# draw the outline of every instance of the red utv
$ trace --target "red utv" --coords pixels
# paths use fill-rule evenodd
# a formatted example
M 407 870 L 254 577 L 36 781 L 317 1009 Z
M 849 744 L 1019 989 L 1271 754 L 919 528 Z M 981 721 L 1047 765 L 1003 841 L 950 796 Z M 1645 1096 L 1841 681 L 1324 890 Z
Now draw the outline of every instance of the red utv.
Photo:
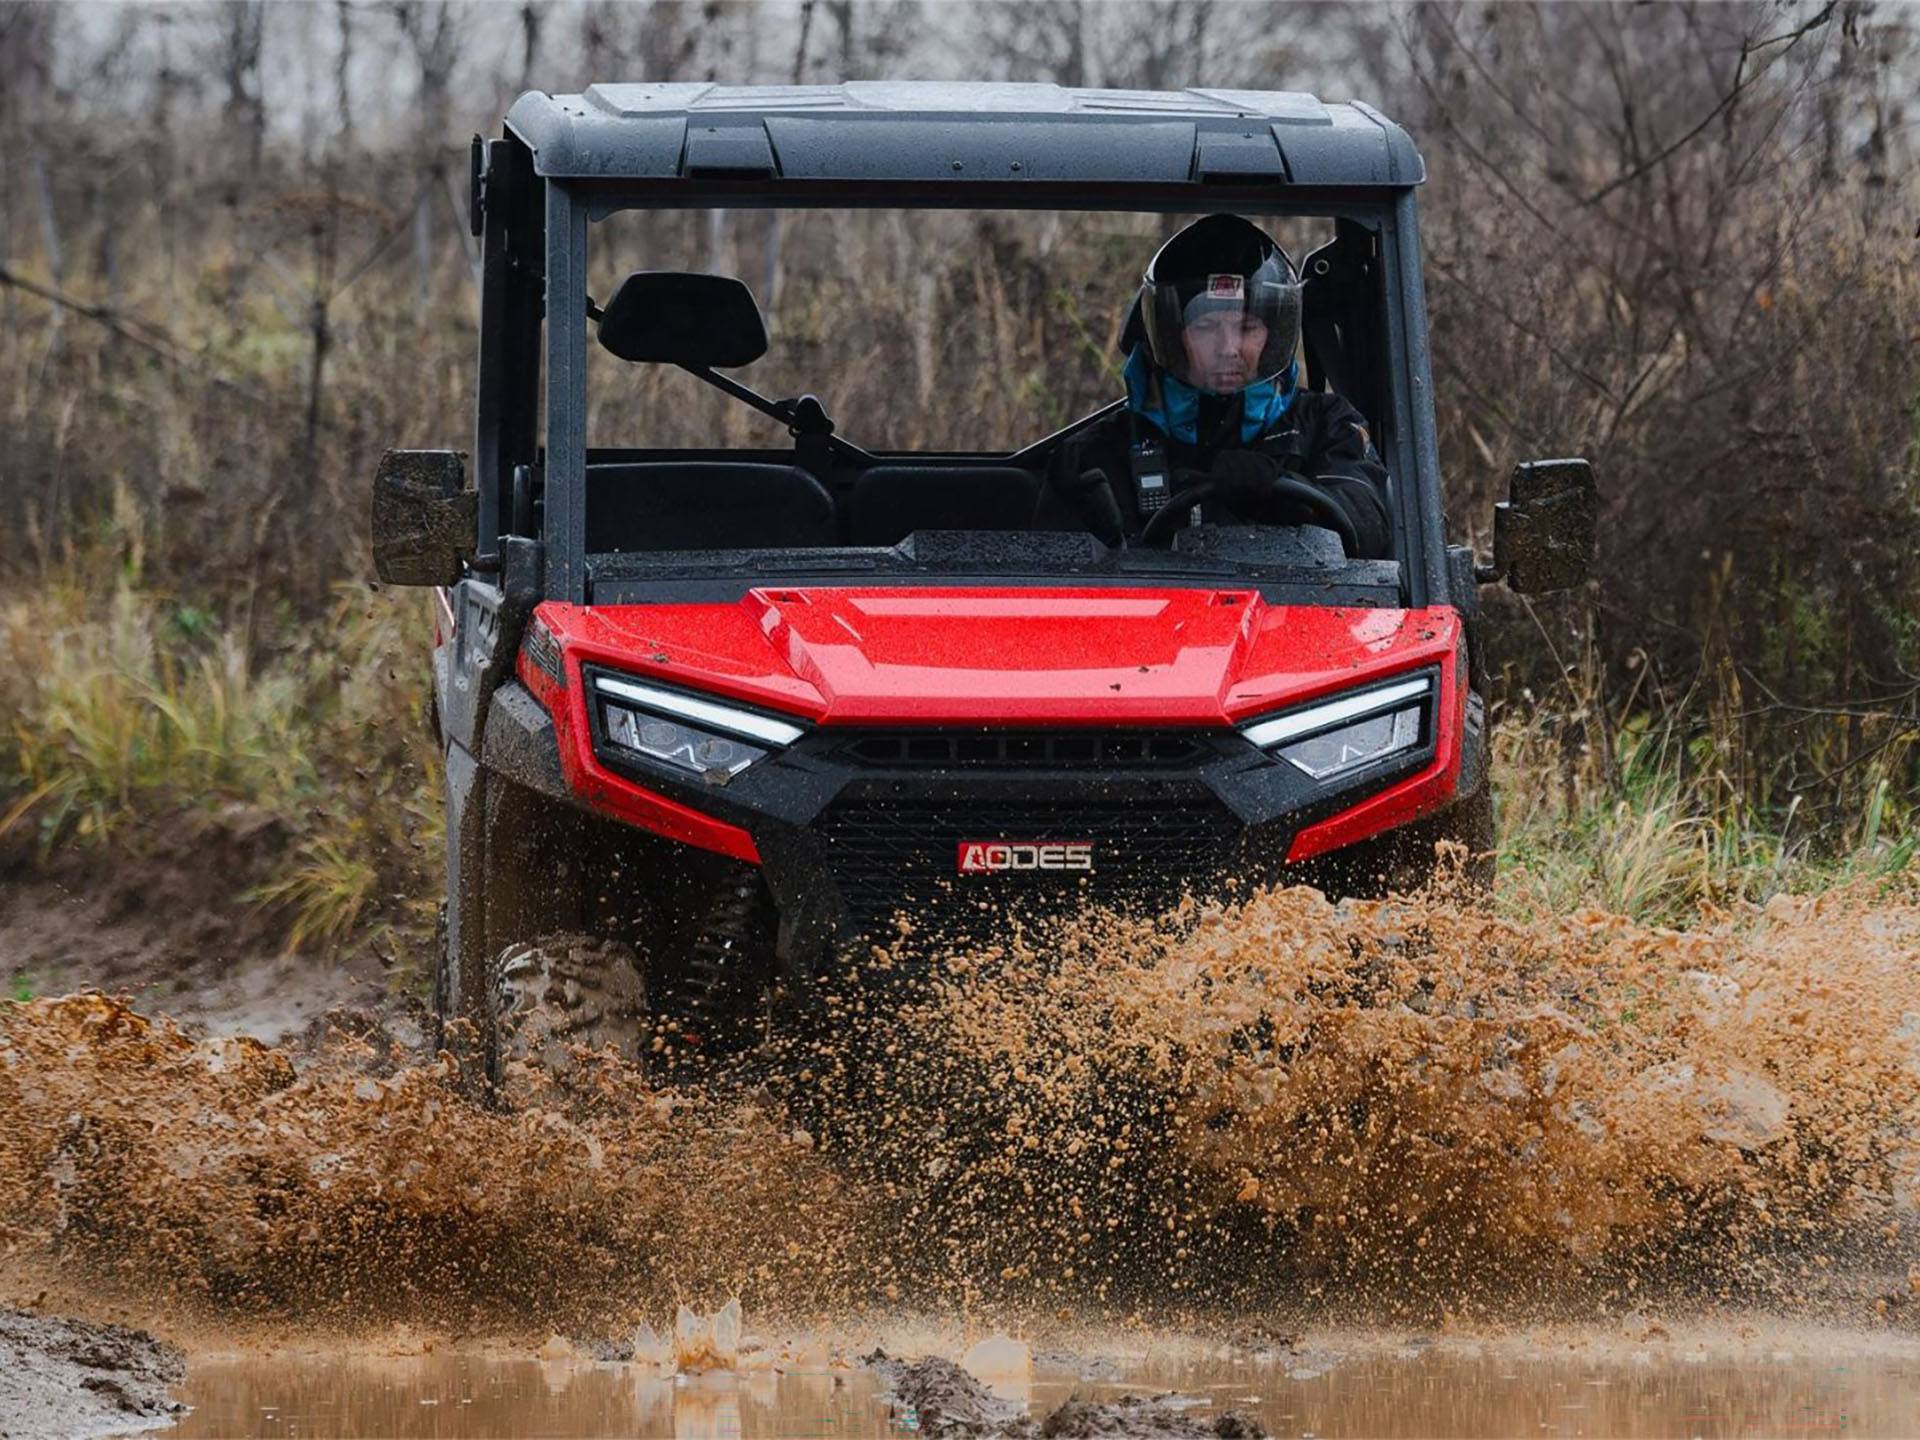
M 433 693 L 446 762 L 448 893 L 437 1005 L 468 1022 L 488 1057 L 568 1039 L 638 1044 L 650 1011 L 672 1036 L 710 1045 L 736 1035 L 776 991 L 800 994 L 912 918 L 917 935 L 975 930 L 1011 912 L 1091 905 L 1150 911 L 1235 886 L 1305 880 L 1348 894 L 1418 881 L 1443 837 L 1491 847 L 1476 587 L 1496 577 L 1533 592 L 1577 583 L 1593 546 L 1594 490 L 1584 461 L 1522 465 L 1496 520 L 1493 566 L 1444 543 L 1415 197 L 1424 165 L 1405 132 L 1368 107 L 1279 92 L 1106 92 L 1027 85 L 856 84 L 758 90 L 664 83 L 522 97 L 496 140 L 475 142 L 471 217 L 484 253 L 474 452 L 390 451 L 373 486 L 373 547 L 383 580 L 439 587 Z M 988 271 L 1024 265 L 1033 308 L 1061 305 L 1049 256 L 1107 255 L 1116 316 L 1171 218 L 1227 209 L 1302 234 L 1304 386 L 1335 389 L 1363 412 L 1389 476 L 1390 559 L 1353 559 L 1326 526 L 1212 524 L 1190 494 L 1171 497 L 1183 523 L 1120 539 L 1035 521 L 1060 444 L 1117 409 L 1115 333 L 1052 347 L 1044 374 L 1024 378 L 1027 433 L 991 435 L 967 387 L 925 368 L 993 324 L 1029 324 Z M 771 399 L 730 374 L 785 352 L 799 398 Z M 804 245 L 839 267 L 830 281 L 780 283 Z M 974 354 L 967 370 L 1004 400 L 1013 381 Z M 931 440 L 887 448 L 883 427 Z

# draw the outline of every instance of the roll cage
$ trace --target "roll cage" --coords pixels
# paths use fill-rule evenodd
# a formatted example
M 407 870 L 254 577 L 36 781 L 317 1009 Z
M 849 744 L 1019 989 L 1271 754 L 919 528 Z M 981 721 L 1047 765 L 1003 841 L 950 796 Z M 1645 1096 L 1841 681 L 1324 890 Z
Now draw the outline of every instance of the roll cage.
M 1336 236 L 1304 259 L 1307 383 L 1332 385 L 1367 414 L 1394 484 L 1390 498 L 1404 606 L 1424 606 L 1449 596 L 1415 194 L 1425 170 L 1406 133 L 1364 105 L 1330 105 L 1289 92 L 1103 92 L 1032 86 L 871 85 L 730 89 L 708 85 L 596 86 L 580 96 L 523 95 L 498 139 L 474 141 L 470 219 L 482 245 L 481 317 L 473 475 L 478 501 L 477 570 L 508 572 L 512 588 L 578 604 L 590 600 L 586 508 L 588 465 L 670 453 L 589 449 L 587 436 L 588 238 L 593 225 L 626 210 L 886 208 L 1200 212 L 1332 218 Z M 1091 415 L 1009 454 L 872 452 L 874 463 L 930 466 L 961 461 L 1032 468 Z M 809 435 L 797 426 L 794 449 L 672 454 L 808 465 Z

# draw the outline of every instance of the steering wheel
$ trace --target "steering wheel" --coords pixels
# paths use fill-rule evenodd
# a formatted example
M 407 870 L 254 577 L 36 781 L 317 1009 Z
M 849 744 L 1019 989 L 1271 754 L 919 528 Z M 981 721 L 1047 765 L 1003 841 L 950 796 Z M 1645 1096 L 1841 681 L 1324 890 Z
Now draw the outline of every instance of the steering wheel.
M 1296 476 L 1278 475 L 1265 488 L 1267 495 L 1295 500 L 1315 512 L 1317 523 L 1338 533 L 1346 554 L 1351 555 L 1359 549 L 1358 537 L 1351 520 L 1328 493 Z M 1163 507 L 1150 516 L 1139 537 L 1142 546 L 1170 543 L 1172 532 L 1185 522 L 1183 518 L 1192 507 L 1218 497 L 1223 489 L 1218 482 L 1206 480 L 1174 493 Z

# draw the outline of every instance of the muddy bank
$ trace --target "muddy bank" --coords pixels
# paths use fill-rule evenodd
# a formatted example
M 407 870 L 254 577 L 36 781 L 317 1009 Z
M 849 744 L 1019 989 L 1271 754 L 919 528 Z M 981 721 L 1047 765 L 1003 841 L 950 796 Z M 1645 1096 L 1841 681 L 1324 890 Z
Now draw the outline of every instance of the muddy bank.
M 168 1395 L 168 1388 L 184 1380 L 186 1369 L 181 1351 L 141 1331 L 0 1309 L 0 1436 L 7 1440 L 76 1440 L 80 1437 L 121 1433 L 163 1423 L 183 1408 Z
M 94 989 L 131 996 L 137 1007 L 216 1034 L 247 1034 L 271 1041 L 295 1033 L 334 1005 L 381 1006 L 427 963 L 420 937 L 402 934 L 331 957 L 286 953 L 286 915 L 246 901 L 248 892 L 270 878 L 289 841 L 283 822 L 264 813 L 233 806 L 215 812 L 170 814 L 116 836 L 113 848 L 64 847 L 42 856 L 24 825 L 0 836 L 0 984 L 13 999 Z
M 887 1389 L 889 1417 L 898 1427 L 940 1440 L 1060 1440 L 1108 1436 L 1124 1440 L 1264 1440 L 1269 1433 L 1258 1421 L 1233 1409 L 1218 1415 L 1196 1415 L 1190 1399 L 1172 1394 L 1095 1399 L 1071 1395 L 1041 1417 L 1030 1414 L 1026 1405 L 999 1396 L 959 1364 L 936 1356 L 906 1363 L 877 1351 L 863 1361 Z

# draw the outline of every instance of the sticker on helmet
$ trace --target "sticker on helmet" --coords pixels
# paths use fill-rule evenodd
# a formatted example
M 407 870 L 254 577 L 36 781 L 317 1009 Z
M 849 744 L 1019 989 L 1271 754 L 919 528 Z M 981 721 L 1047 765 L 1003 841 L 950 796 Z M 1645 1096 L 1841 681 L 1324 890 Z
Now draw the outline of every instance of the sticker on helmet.
M 1245 300 L 1245 278 L 1237 274 L 1209 274 L 1207 286 L 1207 295 L 1211 299 Z

